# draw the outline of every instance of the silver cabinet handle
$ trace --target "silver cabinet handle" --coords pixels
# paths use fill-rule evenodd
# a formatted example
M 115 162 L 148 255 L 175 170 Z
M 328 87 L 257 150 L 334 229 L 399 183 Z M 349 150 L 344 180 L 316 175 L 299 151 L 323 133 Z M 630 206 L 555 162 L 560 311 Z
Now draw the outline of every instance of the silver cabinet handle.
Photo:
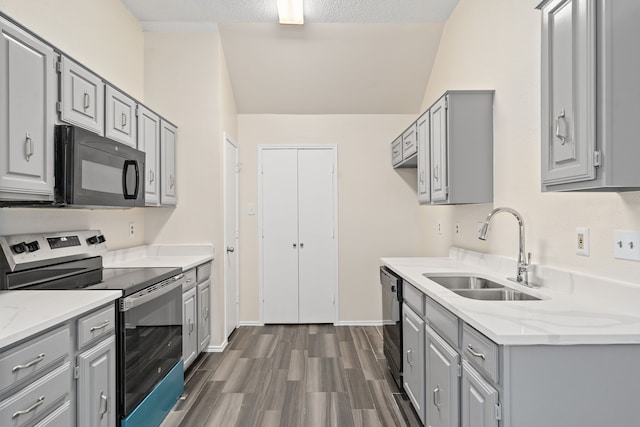
M 561 143 L 561 145 L 565 145 L 566 139 L 566 137 L 560 134 L 560 119 L 564 119 L 565 117 L 565 110 L 563 109 L 562 108 L 560 113 L 557 117 L 555 122 L 556 122 L 555 136 L 560 139 Z
M 292 246 L 293 248 L 297 248 L 297 243 L 293 243 Z
M 435 406 L 439 411 L 440 409 L 440 404 L 441 406 L 440 397 L 440 389 L 439 383 L 433 391 L 433 402 Z
M 104 402 L 104 410 L 101 410 L 100 413 L 100 418 L 101 420 L 106 413 L 107 415 L 108 409 L 108 396 L 104 395 L 103 391 L 100 391 L 100 395 L 101 405 L 102 407 L 102 402 Z
M 189 335 L 193 332 L 194 328 L 194 322 L 191 320 L 189 320 L 189 328 L 188 326 L 189 330 Z
M 153 171 L 151 169 L 149 172 L 149 180 L 150 178 L 149 182 L 152 183 L 155 181 L 155 175 Z
M 434 178 L 436 181 L 439 180 L 439 167 L 437 164 L 434 168 Z
M 420 183 L 424 183 L 424 171 L 421 171 L 419 175 L 419 181 Z
M 15 372 L 21 369 L 25 369 L 37 364 L 38 363 L 45 359 L 45 353 L 41 353 L 33 360 L 25 364 L 15 366 L 12 370 L 12 372 Z
M 304 248 L 304 244 L 302 241 L 300 244 L 300 248 Z
M 101 325 L 92 327 L 89 330 L 89 332 L 93 332 L 100 329 L 103 329 L 108 326 L 110 322 L 109 320 L 105 320 Z
M 175 181 L 173 176 L 171 174 L 169 177 L 169 184 L 170 188 L 173 188 L 175 184 Z
M 17 417 L 21 415 L 27 414 L 31 412 L 43 404 L 45 399 L 45 396 L 40 396 L 34 404 L 28 408 L 24 410 L 20 410 L 15 412 L 12 416 L 12 419 Z
M 121 116 L 121 127 L 125 127 L 127 123 L 127 117 L 125 113 L 122 113 Z
M 235 250 L 235 248 L 233 247 L 227 246 L 226 251 L 228 253 L 233 253 Z
M 412 365 L 412 357 L 410 357 L 412 354 L 413 349 L 408 349 L 407 352 L 407 363 L 410 365 Z
M 34 152 L 33 140 L 32 139 L 29 132 L 26 132 L 25 141 L 25 157 L 27 162 L 31 160 L 29 159 L 33 156 Z
M 85 91 L 84 94 L 84 105 L 83 103 L 84 110 L 87 110 L 90 106 L 90 97 L 88 93 L 88 92 Z
M 472 345 L 470 344 L 468 344 L 467 349 L 469 353 L 475 357 L 482 358 L 480 359 L 486 360 L 486 358 L 484 354 L 476 352 Z
M 209 307 L 205 307 L 204 310 L 204 318 L 206 321 L 209 317 Z

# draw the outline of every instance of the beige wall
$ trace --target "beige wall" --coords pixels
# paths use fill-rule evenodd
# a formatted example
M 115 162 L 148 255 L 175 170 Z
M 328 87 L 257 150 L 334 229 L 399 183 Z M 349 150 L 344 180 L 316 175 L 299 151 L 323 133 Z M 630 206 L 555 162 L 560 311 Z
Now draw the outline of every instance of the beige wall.
M 259 322 L 258 215 L 248 216 L 248 203 L 258 203 L 258 144 L 336 144 L 338 148 L 339 274 L 339 318 L 340 322 L 379 321 L 381 317 L 378 269 L 380 256 L 412 256 L 418 252 L 418 218 L 415 169 L 395 171 L 390 166 L 390 141 L 412 121 L 412 115 L 238 115 L 238 128 L 240 147 L 239 154 L 241 163 L 239 212 L 240 220 L 240 319 L 245 322 Z
M 125 91 L 141 100 L 143 92 L 143 53 L 144 37 L 139 25 L 120 0 L 96 0 L 87 2 L 83 0 L 0 0 L 1 11 Z M 0 209 L 0 235 L 21 233 L 86 229 L 101 229 L 108 241 L 109 248 L 114 249 L 142 244 L 144 240 L 144 209 L 116 210 L 23 209 Z M 128 222 L 135 222 L 136 232 L 135 237 L 128 237 Z
M 159 244 L 212 243 L 217 251 L 212 271 L 211 301 L 212 305 L 212 336 L 211 345 L 218 346 L 224 341 L 224 279 L 219 256 L 224 255 L 219 250 L 223 245 L 222 188 L 222 143 L 224 130 L 236 139 L 236 114 L 232 91 L 227 73 L 218 33 L 145 33 L 145 98 L 149 104 L 155 106 L 178 126 L 176 164 L 178 207 L 145 209 L 145 233 L 147 243 Z
M 477 240 L 477 222 L 482 221 L 493 206 L 509 206 L 523 214 L 526 225 L 527 249 L 533 253 L 533 261 L 562 268 L 637 282 L 640 263 L 612 259 L 612 233 L 614 229 L 640 230 L 640 193 L 587 194 L 573 193 L 542 193 L 540 189 L 540 12 L 534 9 L 539 0 L 483 0 L 461 0 L 445 27 L 423 104 L 425 109 L 447 89 L 495 89 L 494 118 L 494 162 L 495 192 L 494 205 L 420 208 L 422 235 L 422 254 L 442 256 L 451 245 L 512 257 L 517 256 L 517 226 L 514 219 L 505 214 L 497 215 L 487 242 Z M 575 256 L 575 229 L 580 226 L 591 227 L 591 257 Z M 462 235 L 455 236 L 453 231 L 455 222 L 462 224 Z M 438 221 L 444 225 L 444 233 L 438 236 L 436 229 Z

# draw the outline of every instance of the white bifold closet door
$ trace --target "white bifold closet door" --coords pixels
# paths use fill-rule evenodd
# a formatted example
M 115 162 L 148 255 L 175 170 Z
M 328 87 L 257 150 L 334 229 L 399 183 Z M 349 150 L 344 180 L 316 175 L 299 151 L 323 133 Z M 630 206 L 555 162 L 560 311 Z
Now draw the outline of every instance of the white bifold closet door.
M 335 319 L 335 303 L 337 260 L 335 213 L 336 196 L 335 191 L 335 149 L 296 148 L 280 149 L 262 149 L 262 255 L 263 277 L 263 323 L 333 323 Z

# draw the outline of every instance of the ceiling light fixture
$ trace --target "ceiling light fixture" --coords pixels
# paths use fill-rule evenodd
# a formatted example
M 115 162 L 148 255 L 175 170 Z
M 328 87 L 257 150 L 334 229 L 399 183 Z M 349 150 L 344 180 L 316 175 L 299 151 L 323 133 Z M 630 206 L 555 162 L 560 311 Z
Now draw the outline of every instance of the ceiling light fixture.
M 279 19 L 279 24 L 296 25 L 304 25 L 303 0 L 277 0 L 277 4 Z

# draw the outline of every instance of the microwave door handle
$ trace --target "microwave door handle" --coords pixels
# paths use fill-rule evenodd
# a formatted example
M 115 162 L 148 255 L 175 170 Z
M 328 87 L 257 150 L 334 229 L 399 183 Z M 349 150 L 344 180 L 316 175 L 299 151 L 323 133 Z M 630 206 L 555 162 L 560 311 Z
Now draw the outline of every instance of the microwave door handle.
M 124 198 L 128 200 L 137 199 L 138 192 L 139 188 L 139 171 L 138 162 L 134 160 L 125 160 L 123 168 L 122 181 Z M 133 195 L 129 193 L 127 182 L 128 171 L 130 166 L 133 166 L 135 169 L 136 178 L 136 182 Z

